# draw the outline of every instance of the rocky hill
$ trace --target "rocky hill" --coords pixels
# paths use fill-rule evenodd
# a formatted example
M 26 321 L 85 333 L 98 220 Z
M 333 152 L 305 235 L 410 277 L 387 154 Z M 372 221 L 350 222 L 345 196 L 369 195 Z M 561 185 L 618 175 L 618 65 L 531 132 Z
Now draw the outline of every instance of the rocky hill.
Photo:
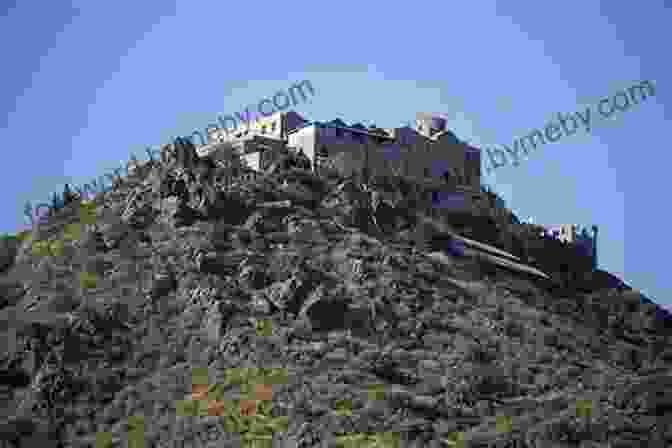
M 578 289 L 553 275 L 548 279 L 503 266 L 460 245 L 449 217 L 429 217 L 419 198 L 399 179 L 393 200 L 370 200 L 379 187 L 333 176 L 321 178 L 302 170 L 276 171 L 246 183 L 222 185 L 218 167 L 149 163 L 91 202 L 74 200 L 31 231 L 5 241 L 0 282 L 3 344 L 0 380 L 3 392 L 2 439 L 15 446 L 122 447 L 144 439 L 144 447 L 185 446 L 266 446 L 289 447 L 337 446 L 522 447 L 663 447 L 672 444 L 672 357 L 668 316 L 636 292 L 596 278 L 607 274 L 585 272 L 592 280 Z M 525 257 L 524 231 L 509 217 L 490 242 L 475 233 L 464 235 Z

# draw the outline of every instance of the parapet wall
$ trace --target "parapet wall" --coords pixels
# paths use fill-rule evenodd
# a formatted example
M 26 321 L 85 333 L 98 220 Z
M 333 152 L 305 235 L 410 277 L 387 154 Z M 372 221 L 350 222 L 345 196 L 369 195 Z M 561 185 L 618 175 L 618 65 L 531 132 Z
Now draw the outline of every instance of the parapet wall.
M 598 230 L 597 226 L 586 227 L 582 227 L 572 224 L 567 224 L 556 226 L 545 226 L 541 232 L 543 237 L 556 240 L 573 248 L 580 255 L 593 259 L 594 270 L 597 266 L 597 234 Z
M 527 224 L 522 224 L 527 230 L 526 244 L 528 253 L 534 260 L 537 266 L 546 271 L 566 273 L 570 275 L 577 275 L 597 269 L 597 227 L 593 226 L 589 235 L 587 228 L 579 228 L 579 232 L 574 232 L 562 234 L 552 233 L 561 226 L 544 227 Z M 579 226 L 567 225 L 575 231 Z

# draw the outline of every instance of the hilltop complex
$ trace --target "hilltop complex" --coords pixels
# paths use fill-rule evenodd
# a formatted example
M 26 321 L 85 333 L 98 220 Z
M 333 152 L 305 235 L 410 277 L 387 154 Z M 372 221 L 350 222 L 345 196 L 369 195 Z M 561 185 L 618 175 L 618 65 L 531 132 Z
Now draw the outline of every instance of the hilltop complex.
M 663 447 L 672 444 L 671 315 L 607 272 L 596 269 L 596 236 L 571 225 L 543 227 L 519 221 L 496 194 L 480 183 L 479 150 L 459 142 L 438 118 L 420 114 L 415 127 L 387 130 L 333 122 L 309 122 L 289 112 L 237 135 L 215 135 L 199 149 L 186 137 L 163 147 L 159 158 L 138 164 L 108 190 L 87 200 L 65 188 L 63 204 L 29 230 L 0 240 L 0 336 L 6 343 L 0 357 L 0 445 L 39 447 L 186 446 L 197 437 L 199 446 L 281 446 L 299 448 L 326 446 L 468 447 L 515 446 Z
M 478 203 L 485 200 L 481 183 L 481 150 L 461 141 L 447 126 L 446 119 L 435 114 L 417 113 L 414 127 L 380 128 L 373 125 L 367 127 L 359 123 L 349 125 L 339 119 L 324 122 L 308 120 L 293 111 L 277 113 L 250 123 L 247 129 L 240 129 L 233 133 L 219 129 L 210 133 L 207 144 L 197 148 L 198 155 L 224 163 L 232 151 L 242 157 L 249 169 L 244 175 L 248 179 L 266 171 L 289 153 L 301 154 L 307 158 L 313 171 L 324 175 L 333 170 L 346 177 L 365 172 L 371 177 L 402 176 L 426 185 L 435 208 L 472 212 Z M 577 225 L 542 226 L 541 236 L 552 238 L 577 249 L 582 256 L 588 258 L 593 269 L 597 268 L 597 227 L 593 225 L 589 234 L 586 229 L 577 232 Z M 504 210 L 504 204 L 500 202 L 497 207 Z

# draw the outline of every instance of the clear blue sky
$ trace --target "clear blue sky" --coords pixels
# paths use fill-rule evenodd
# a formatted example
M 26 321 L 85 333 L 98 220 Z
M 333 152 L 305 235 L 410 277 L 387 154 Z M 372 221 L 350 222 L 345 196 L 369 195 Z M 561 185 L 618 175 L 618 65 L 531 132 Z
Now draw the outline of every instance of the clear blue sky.
M 234 113 L 302 79 L 310 79 L 317 92 L 311 101 L 295 108 L 306 117 L 323 120 L 339 117 L 348 122 L 369 120 L 381 127 L 399 126 L 420 111 L 444 112 L 450 117 L 448 125 L 458 136 L 484 148 L 509 143 L 563 113 L 579 111 L 643 79 L 654 81 L 657 95 L 608 121 L 594 119 L 592 133 L 582 131 L 536 149 L 519 167 L 508 166 L 487 177 L 487 182 L 503 195 L 510 207 L 523 218 L 533 217 L 538 224 L 574 223 L 600 225 L 600 267 L 614 273 L 658 303 L 672 305 L 672 279 L 666 259 L 671 244 L 666 226 L 670 208 L 662 192 L 670 165 L 665 105 L 670 103 L 668 52 L 664 42 L 672 17 L 663 0 L 653 0 L 635 5 L 624 2 L 575 1 L 562 3 L 489 1 L 412 3 L 376 2 L 258 2 L 251 9 L 248 2 L 107 2 L 14 0 L 0 3 L 0 42 L 3 64 L 0 91 L 0 139 L 5 157 L 4 174 L 0 179 L 4 201 L 0 230 L 13 233 L 24 224 L 23 207 L 26 201 L 42 202 L 67 182 L 80 185 L 115 168 L 132 153 L 145 160 L 144 146 L 166 143 L 175 135 L 188 134 L 214 121 L 218 114 Z

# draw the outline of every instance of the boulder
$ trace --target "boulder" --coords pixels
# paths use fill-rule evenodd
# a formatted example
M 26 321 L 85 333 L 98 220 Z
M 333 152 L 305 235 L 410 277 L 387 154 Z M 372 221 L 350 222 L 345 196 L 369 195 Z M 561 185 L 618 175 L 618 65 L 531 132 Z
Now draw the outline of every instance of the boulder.
M 153 280 L 150 295 L 153 301 L 163 297 L 167 295 L 176 289 L 178 284 L 177 280 L 174 273 L 170 272 L 161 272 L 156 274 Z
M 203 332 L 206 340 L 212 344 L 218 344 L 224 333 L 226 323 L 226 319 L 220 310 L 221 307 L 219 302 L 212 302 L 207 308 L 203 316 Z
M 195 209 L 185 204 L 187 203 L 180 202 L 173 216 L 173 224 L 175 228 L 186 227 L 193 225 L 197 221 L 206 219 L 205 218 L 202 213 Z
M 209 219 L 219 220 L 227 224 L 238 225 L 242 225 L 247 219 L 253 211 L 253 207 L 249 206 L 243 199 L 235 195 L 220 192 L 217 197 L 214 203 L 208 205 L 206 209 L 206 214 Z
M 359 322 L 350 318 L 349 309 L 349 301 L 341 297 L 331 297 L 320 294 L 313 294 L 303 305 L 299 315 L 307 317 L 311 324 L 311 326 L 315 331 L 326 332 L 345 329 L 349 325 L 354 323 L 358 324 Z
M 306 276 L 294 275 L 286 280 L 274 283 L 267 288 L 266 293 L 267 299 L 278 309 L 287 311 L 291 313 L 297 314 L 301 311 L 301 307 L 315 286 L 315 281 Z
M 241 285 L 243 287 L 250 290 L 255 290 L 265 288 L 268 279 L 263 266 L 248 264 L 244 264 L 241 268 L 238 278 Z
M 0 281 L 0 308 L 16 305 L 24 296 L 26 290 L 21 282 L 8 280 Z

